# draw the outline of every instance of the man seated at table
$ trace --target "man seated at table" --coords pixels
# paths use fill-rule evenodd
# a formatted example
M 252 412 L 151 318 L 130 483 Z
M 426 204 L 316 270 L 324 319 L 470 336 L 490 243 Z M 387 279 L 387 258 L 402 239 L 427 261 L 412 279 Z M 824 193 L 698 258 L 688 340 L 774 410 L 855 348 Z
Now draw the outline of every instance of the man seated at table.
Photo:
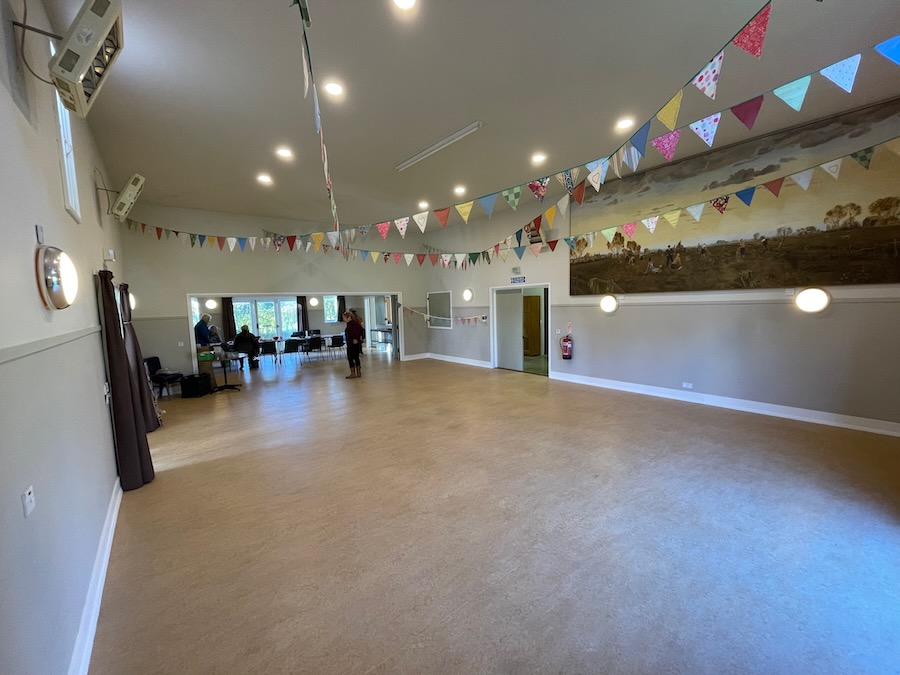
M 250 366 L 252 368 L 258 367 L 258 357 L 260 350 L 259 341 L 258 337 L 251 333 L 248 325 L 243 325 L 240 332 L 236 336 L 233 341 L 235 351 L 249 354 Z

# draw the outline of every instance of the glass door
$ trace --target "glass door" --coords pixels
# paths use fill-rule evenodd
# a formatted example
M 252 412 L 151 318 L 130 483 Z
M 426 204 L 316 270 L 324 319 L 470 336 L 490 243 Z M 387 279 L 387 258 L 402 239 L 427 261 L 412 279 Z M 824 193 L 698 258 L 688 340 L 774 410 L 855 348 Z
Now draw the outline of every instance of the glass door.
M 299 331 L 298 322 L 298 307 L 296 298 L 280 298 L 278 302 L 278 324 L 280 325 L 281 337 L 285 339 L 289 338 L 293 333 Z
M 271 339 L 279 335 L 279 326 L 277 320 L 276 312 L 277 302 L 273 299 L 259 299 L 255 300 L 257 319 L 257 334 L 260 339 Z

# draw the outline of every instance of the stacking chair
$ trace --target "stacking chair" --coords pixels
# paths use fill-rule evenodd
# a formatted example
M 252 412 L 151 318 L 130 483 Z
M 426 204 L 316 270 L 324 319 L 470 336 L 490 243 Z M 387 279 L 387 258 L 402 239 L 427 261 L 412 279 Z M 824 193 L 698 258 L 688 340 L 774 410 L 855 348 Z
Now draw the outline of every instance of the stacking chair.
M 342 351 L 345 347 L 345 340 L 344 335 L 340 334 L 332 335 L 328 349 L 333 359 L 335 351 Z
M 277 343 L 274 341 L 260 341 L 260 356 L 273 356 L 273 362 L 277 362 L 278 358 Z
M 286 339 L 284 345 L 284 349 L 282 357 L 287 354 L 296 354 L 300 352 L 301 345 L 301 341 L 296 339 Z
M 182 372 L 171 371 L 162 369 L 161 362 L 158 356 L 153 356 L 144 359 L 145 365 L 150 381 L 158 386 L 158 393 L 157 395 L 160 399 L 163 395 L 163 390 L 165 390 L 167 395 L 170 394 L 170 388 L 172 383 L 180 382 L 182 376 Z
M 317 335 L 308 338 L 302 349 L 303 353 L 306 354 L 308 361 L 312 352 L 317 352 L 317 354 L 321 354 L 323 349 L 323 341 L 321 337 Z

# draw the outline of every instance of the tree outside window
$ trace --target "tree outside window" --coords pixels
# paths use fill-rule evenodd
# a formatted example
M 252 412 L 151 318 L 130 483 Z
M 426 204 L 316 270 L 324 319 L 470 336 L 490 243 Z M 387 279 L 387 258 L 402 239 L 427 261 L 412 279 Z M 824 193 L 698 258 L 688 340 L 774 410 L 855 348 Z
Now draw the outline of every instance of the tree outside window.
M 339 318 L 338 315 L 338 301 L 336 295 L 325 295 L 323 298 L 324 320 L 325 323 L 337 323 Z

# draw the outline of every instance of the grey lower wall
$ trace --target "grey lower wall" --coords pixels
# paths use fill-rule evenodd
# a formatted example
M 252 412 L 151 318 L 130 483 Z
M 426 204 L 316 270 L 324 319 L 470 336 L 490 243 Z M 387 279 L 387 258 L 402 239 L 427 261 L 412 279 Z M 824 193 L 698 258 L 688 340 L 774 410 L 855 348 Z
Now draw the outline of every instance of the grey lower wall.
M 419 317 L 426 333 L 426 349 L 428 353 L 443 355 L 461 359 L 485 362 L 491 362 L 490 335 L 490 323 L 479 321 L 472 323 L 460 323 L 454 322 L 451 329 L 427 328 L 424 318 Z M 453 318 L 466 318 L 476 316 L 489 316 L 489 307 L 466 305 L 462 307 L 452 307 L 452 314 Z
M 187 374 L 193 373 L 193 357 L 192 353 L 193 335 L 192 330 L 188 323 L 188 318 L 184 316 L 167 317 L 134 318 L 132 322 L 141 345 L 144 357 L 156 356 L 160 358 L 162 366 L 174 370 L 179 370 Z M 180 347 L 179 342 L 184 343 Z
M 42 340 L 30 353 L 27 344 L 0 351 L 0 452 L 3 467 L 0 473 L 0 652 L 0 673 L 67 673 L 116 476 L 109 412 L 102 397 L 105 372 L 99 331 L 92 331 L 72 341 L 64 337 Z M 23 516 L 20 494 L 33 485 L 37 507 L 27 519 Z

